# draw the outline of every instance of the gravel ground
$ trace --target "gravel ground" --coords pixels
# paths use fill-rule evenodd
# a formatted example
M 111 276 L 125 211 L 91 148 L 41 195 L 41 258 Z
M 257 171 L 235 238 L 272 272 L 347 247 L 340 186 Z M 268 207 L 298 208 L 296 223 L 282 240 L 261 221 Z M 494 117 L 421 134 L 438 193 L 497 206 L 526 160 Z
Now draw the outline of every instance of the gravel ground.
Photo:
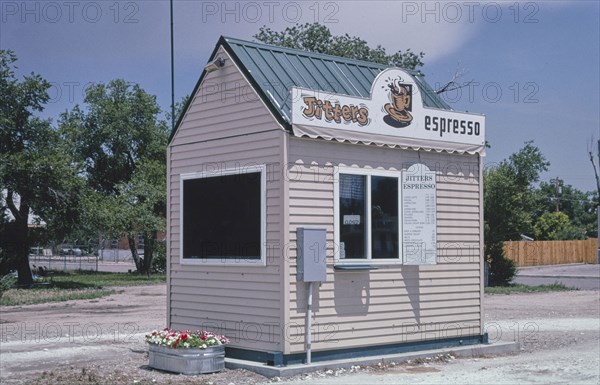
M 349 370 L 333 370 L 302 375 L 285 381 L 270 379 L 242 370 L 226 370 L 216 374 L 197 376 L 179 376 L 153 370 L 147 367 L 148 358 L 142 336 L 149 330 L 162 327 L 165 322 L 165 285 L 128 287 L 122 292 L 103 299 L 0 308 L 0 383 L 5 384 L 176 384 L 258 384 L 272 382 L 287 384 L 343 384 L 452 383 L 545 383 L 600 384 L 600 303 L 598 291 L 582 291 L 486 296 L 484 304 L 486 328 L 491 340 L 519 341 L 523 350 L 520 355 L 488 358 L 458 359 L 448 356 L 378 367 L 355 367 Z

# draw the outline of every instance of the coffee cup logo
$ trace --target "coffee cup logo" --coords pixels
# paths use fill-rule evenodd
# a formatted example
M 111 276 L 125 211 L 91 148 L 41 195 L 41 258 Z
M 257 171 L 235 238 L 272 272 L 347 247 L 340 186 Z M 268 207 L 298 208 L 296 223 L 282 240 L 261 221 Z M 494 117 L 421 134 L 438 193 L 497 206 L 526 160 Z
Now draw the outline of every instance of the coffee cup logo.
M 390 94 L 388 94 L 390 102 L 384 105 L 384 109 L 387 114 L 383 117 L 384 122 L 393 127 L 399 128 L 409 126 L 413 119 L 411 114 L 412 108 L 412 85 L 403 83 L 401 78 L 390 81 L 387 85 Z

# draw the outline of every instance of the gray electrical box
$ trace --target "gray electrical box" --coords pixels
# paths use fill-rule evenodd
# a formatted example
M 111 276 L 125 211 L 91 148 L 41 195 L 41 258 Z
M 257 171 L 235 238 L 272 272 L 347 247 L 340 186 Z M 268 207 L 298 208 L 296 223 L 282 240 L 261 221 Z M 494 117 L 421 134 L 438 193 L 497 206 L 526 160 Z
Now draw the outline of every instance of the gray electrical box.
M 297 228 L 297 277 L 298 281 L 311 282 L 322 282 L 326 281 L 326 229 L 317 229 Z

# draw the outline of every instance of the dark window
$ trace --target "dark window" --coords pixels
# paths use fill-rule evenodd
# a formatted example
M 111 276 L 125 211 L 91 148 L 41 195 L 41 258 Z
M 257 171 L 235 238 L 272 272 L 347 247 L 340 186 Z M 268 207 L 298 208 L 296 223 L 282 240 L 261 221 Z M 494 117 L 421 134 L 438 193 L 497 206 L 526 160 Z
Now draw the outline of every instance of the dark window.
M 357 258 L 366 258 L 366 227 L 365 208 L 366 204 L 365 199 L 365 176 L 348 174 L 340 174 L 339 185 L 339 201 L 340 213 L 339 217 L 340 225 L 340 243 L 343 248 L 344 257 L 348 259 Z
M 399 178 L 386 176 L 345 174 L 339 173 L 339 223 L 340 259 L 400 259 L 399 208 Z
M 399 253 L 398 209 L 398 178 L 371 176 L 371 214 L 372 258 L 399 258 Z
M 238 258 L 255 260 L 261 258 L 261 172 L 208 177 L 193 179 L 187 179 L 183 181 L 183 258 L 230 259 Z

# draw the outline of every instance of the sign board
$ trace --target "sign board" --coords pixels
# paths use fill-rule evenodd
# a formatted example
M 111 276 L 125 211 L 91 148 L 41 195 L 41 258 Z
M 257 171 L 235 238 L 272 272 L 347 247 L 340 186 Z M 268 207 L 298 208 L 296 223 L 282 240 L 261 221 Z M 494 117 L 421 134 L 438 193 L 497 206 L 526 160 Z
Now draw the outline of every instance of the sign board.
M 360 225 L 361 222 L 360 217 L 361 219 L 360 215 L 344 215 L 343 218 L 343 224 L 346 225 Z
M 404 263 L 408 265 L 427 264 L 435 264 L 437 251 L 436 222 L 436 173 L 431 171 L 424 164 L 415 164 L 402 173 L 402 243 Z
M 399 143 L 422 144 L 425 148 L 433 142 L 438 143 L 433 147 L 450 150 L 467 148 L 483 150 L 485 143 L 485 116 L 424 107 L 421 91 L 412 75 L 400 69 L 388 69 L 380 73 L 375 79 L 371 87 L 370 98 L 362 98 L 292 87 L 292 121 L 294 126 L 319 128 L 315 131 L 321 136 L 328 132 L 334 137 L 341 137 L 347 140 L 380 137 Z M 355 138 L 353 134 L 360 134 Z

